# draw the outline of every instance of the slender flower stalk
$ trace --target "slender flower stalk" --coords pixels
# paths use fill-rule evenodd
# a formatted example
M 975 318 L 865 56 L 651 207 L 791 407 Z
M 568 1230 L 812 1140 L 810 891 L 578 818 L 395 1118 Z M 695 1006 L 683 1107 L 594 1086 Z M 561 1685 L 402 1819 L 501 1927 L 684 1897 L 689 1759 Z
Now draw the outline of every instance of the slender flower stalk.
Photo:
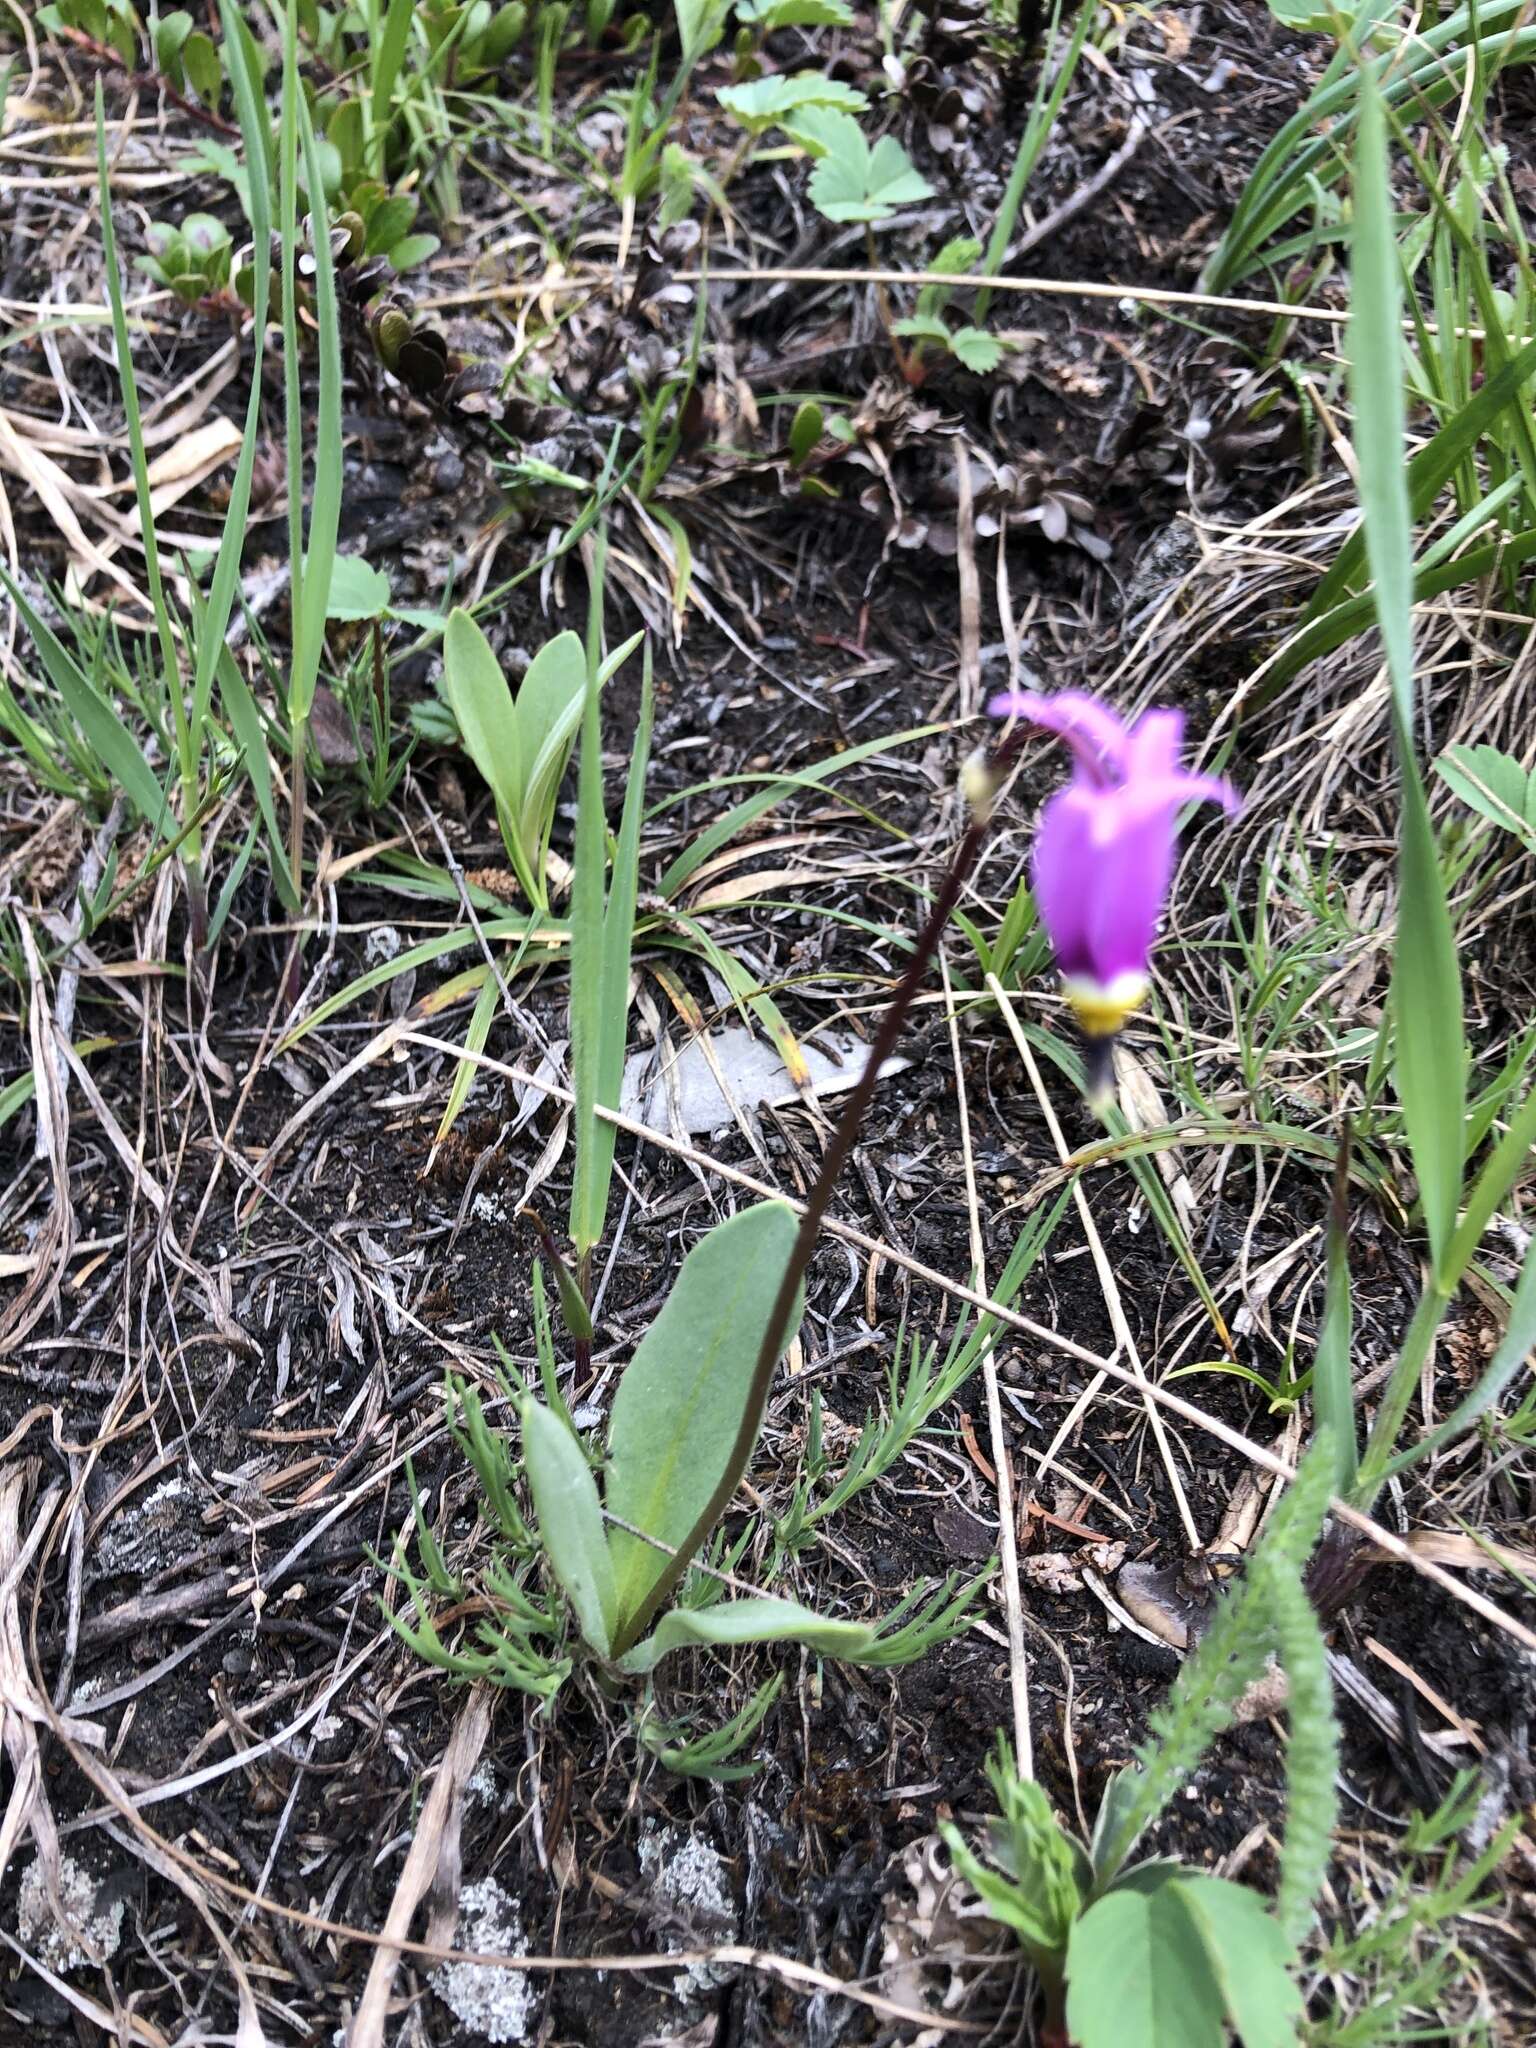
M 1006 735 L 992 754 L 973 758 L 965 770 L 963 788 L 971 809 L 971 820 L 958 843 L 904 971 L 881 1020 L 859 1080 L 848 1099 L 808 1195 L 792 1250 L 758 1353 L 737 1436 L 719 1484 L 694 1525 L 613 1647 L 615 1658 L 634 1644 L 671 1596 L 700 1547 L 732 1499 L 758 1439 L 775 1368 L 789 1337 L 792 1315 L 839 1177 L 851 1154 L 880 1077 L 989 833 L 992 798 L 1019 749 L 1019 735 Z
M 1226 779 L 1191 772 L 1180 765 L 1184 718 L 1177 708 L 1152 709 L 1129 726 L 1107 704 L 1080 692 L 1048 696 L 1011 691 L 990 700 L 989 714 L 1019 720 L 1062 739 L 1073 755 L 1073 781 L 1049 799 L 1041 814 L 1034 850 L 1034 886 L 1039 915 L 1054 947 L 1064 989 L 1086 1041 L 1091 1096 L 1107 1093 L 1113 1039 L 1147 995 L 1151 957 L 1172 879 L 1178 813 L 1185 802 L 1218 801 L 1231 816 L 1241 801 Z

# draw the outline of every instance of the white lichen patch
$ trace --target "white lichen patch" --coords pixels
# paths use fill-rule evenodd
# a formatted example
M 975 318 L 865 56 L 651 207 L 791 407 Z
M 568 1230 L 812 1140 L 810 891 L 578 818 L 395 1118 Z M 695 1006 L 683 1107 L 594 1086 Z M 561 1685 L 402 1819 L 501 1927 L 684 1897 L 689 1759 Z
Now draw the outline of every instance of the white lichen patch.
M 639 1861 L 654 1904 L 668 1923 L 660 1931 L 661 1945 L 671 1952 L 730 1943 L 737 1935 L 736 1910 L 723 1860 L 707 1842 L 681 1830 L 669 1828 L 647 1833 L 639 1843 Z M 730 1980 L 731 1968 L 708 1964 L 691 1964 L 673 1979 L 672 1989 L 679 1998 L 695 1997 Z
M 17 1902 L 17 1929 L 20 1940 L 47 1967 L 60 1974 L 101 1962 L 113 1956 L 119 1947 L 125 1908 L 123 1899 L 117 1899 L 101 1910 L 97 1910 L 98 1880 L 65 1853 L 59 1861 L 56 1905 L 50 1894 L 40 1858 L 33 1860 L 21 1878 Z
M 535 2012 L 535 1993 L 525 1972 L 469 1963 L 450 1963 L 437 1968 L 430 1980 L 434 1991 L 465 2026 L 492 2043 L 521 2043 L 528 2039 Z M 460 1897 L 460 1923 L 456 1945 L 467 1950 L 521 1955 L 528 1953 L 517 1903 L 493 1878 L 487 1877 L 465 1888 Z
M 91 1566 L 96 1577 L 112 1576 L 132 1567 L 139 1570 L 154 1569 L 173 1559 L 179 1547 L 169 1541 L 180 1527 L 187 1508 L 187 1487 L 180 1478 L 170 1478 L 113 1517 L 97 1547 Z

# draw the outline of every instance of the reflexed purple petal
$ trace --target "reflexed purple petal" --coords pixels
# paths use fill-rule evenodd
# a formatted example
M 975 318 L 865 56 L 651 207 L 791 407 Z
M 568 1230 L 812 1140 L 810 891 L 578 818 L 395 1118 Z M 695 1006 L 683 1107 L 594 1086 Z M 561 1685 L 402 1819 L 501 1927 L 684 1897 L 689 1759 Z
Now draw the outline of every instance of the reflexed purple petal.
M 1146 711 L 1131 729 L 1126 752 L 1126 780 L 1133 782 L 1145 777 L 1162 776 L 1177 771 L 1182 748 L 1185 718 L 1182 710 L 1170 707 Z
M 1046 731 L 1054 733 L 1068 744 L 1077 760 L 1099 786 L 1125 772 L 1129 736 L 1122 720 L 1107 706 L 1081 692 L 1062 692 L 1049 697 L 1027 692 L 1011 692 L 992 697 L 987 706 L 989 715 L 1021 718 Z
M 1236 792 L 1224 779 L 1176 770 L 1142 781 L 1128 781 L 1119 788 L 1098 794 L 1095 804 L 1094 839 L 1096 847 L 1106 845 L 1124 832 L 1137 829 L 1146 819 L 1164 813 L 1170 835 L 1176 813 L 1184 804 L 1205 799 L 1220 802 L 1230 815 L 1242 807 Z
M 1094 972 L 1089 928 L 1093 905 L 1091 893 L 1083 887 L 1083 878 L 1098 858 L 1091 844 L 1093 799 L 1073 787 L 1052 796 L 1041 812 L 1034 848 L 1034 887 L 1038 913 L 1052 944 L 1061 972 L 1068 975 Z

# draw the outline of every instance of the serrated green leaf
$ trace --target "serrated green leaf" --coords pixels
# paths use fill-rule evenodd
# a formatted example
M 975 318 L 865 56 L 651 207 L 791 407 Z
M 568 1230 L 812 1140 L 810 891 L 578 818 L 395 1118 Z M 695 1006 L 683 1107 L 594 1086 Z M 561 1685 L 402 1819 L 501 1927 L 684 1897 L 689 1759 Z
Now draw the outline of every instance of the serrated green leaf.
M 793 74 L 771 74 L 746 83 L 721 87 L 716 94 L 721 104 L 753 133 L 758 133 L 790 116 L 811 108 L 841 109 L 851 114 L 868 108 L 868 98 L 862 91 L 817 72 L 805 71 Z
M 328 620 L 343 622 L 373 620 L 388 610 L 392 593 L 389 577 L 360 556 L 338 554 L 332 563 L 326 612 Z
M 1067 2027 L 1082 2048 L 1224 2048 L 1227 2024 L 1237 2031 L 1244 2048 L 1280 2048 L 1295 2042 L 1302 2002 L 1285 1969 L 1291 1946 L 1256 1894 L 1224 1880 L 1155 1871 L 1145 1883 L 1120 1886 L 1096 1902 L 1074 1927 L 1068 1949 Z
M 783 1202 L 766 1202 L 747 1209 L 717 1225 L 690 1251 L 661 1310 L 622 1376 L 612 1412 L 607 1503 L 612 1514 L 675 1549 L 684 1543 L 730 1468 L 756 1364 L 798 1228 L 794 1212 Z M 636 1614 L 670 1560 L 619 1528 L 609 1535 L 618 1587 L 620 1627 Z M 792 1338 L 800 1316 L 798 1303 L 782 1343 Z
M 957 329 L 949 338 L 949 345 L 956 358 L 967 368 L 979 375 L 985 375 L 996 369 L 1003 355 L 1002 344 L 990 333 L 974 327 Z
M 810 179 L 809 196 L 823 216 L 832 221 L 878 223 L 890 218 L 896 206 L 932 197 L 933 188 L 918 172 L 901 144 L 893 136 L 885 136 L 871 149 L 856 121 L 832 109 L 811 107 L 797 117 L 797 128 L 822 141 L 825 150 Z
M 525 1468 L 539 1523 L 540 1539 L 549 1562 L 570 1601 L 585 1639 L 599 1655 L 607 1656 L 613 1640 L 617 1611 L 613 1565 L 606 1540 L 597 1486 L 580 1443 L 565 1423 L 530 1397 L 520 1403 Z

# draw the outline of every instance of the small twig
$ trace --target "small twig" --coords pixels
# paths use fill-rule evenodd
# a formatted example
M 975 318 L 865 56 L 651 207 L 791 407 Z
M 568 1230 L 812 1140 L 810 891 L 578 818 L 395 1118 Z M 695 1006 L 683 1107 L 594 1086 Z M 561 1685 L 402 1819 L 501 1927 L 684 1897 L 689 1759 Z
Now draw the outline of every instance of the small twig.
M 1146 1388 L 1147 1375 L 1125 1313 L 1119 1287 L 1090 1210 L 1079 1176 L 1073 1184 L 1074 1201 L 1084 1230 L 1116 1340 L 1117 1349 L 1124 1352 L 1138 1381 Z M 1007 992 L 993 973 L 985 979 L 997 1002 L 1015 1046 L 1026 1069 L 1062 1164 L 1066 1165 L 1071 1155 L 1029 1044 Z M 1161 1413 L 1148 1392 L 1143 1395 L 1144 1406 L 1167 1475 L 1192 1556 L 1203 1548 L 1174 1460 Z M 1073 1417 L 1093 1398 L 1104 1377 L 1100 1374 L 1074 1406 Z
M 1011 1461 L 1004 1429 L 994 1344 L 988 1343 L 982 1353 L 982 1373 L 995 1475 L 1004 1607 L 1008 1634 L 1010 1685 L 1018 1769 L 1026 1779 L 1034 1776 L 1031 1717 L 1017 1548 L 1017 1534 Z M 947 961 L 941 951 L 940 964 L 946 1000 L 962 1157 L 965 1170 L 974 1286 L 986 1294 L 985 1250 L 979 1210 L 967 1095 L 956 1011 Z
M 1004 261 L 1017 261 L 1057 233 L 1087 207 L 1110 185 L 1136 154 L 1151 127 L 1143 115 L 1136 114 L 1122 146 L 1087 180 L 1041 221 L 1029 229 L 1005 254 Z M 1001 278 L 990 281 L 994 287 L 1004 282 Z

